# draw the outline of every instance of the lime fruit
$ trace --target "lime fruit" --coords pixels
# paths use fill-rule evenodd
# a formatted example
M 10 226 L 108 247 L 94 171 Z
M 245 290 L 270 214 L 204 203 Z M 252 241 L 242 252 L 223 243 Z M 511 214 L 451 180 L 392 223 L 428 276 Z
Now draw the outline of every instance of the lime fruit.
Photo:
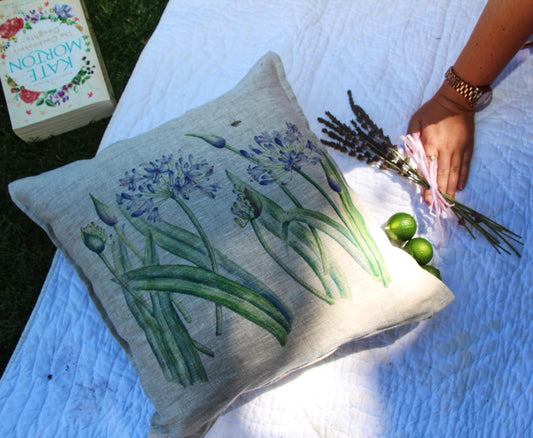
M 430 242 L 426 239 L 420 237 L 416 237 L 408 241 L 403 248 L 406 252 L 410 254 L 420 265 L 425 265 L 432 259 L 433 255 L 433 248 Z
M 407 213 L 402 212 L 394 214 L 390 217 L 384 229 L 389 238 L 393 241 L 398 242 L 403 242 L 407 241 L 412 238 L 415 234 L 417 230 L 417 224 L 414 217 Z
M 431 265 L 426 265 L 428 264 L 424 265 L 423 264 L 422 268 L 436 277 L 440 280 L 441 280 L 441 275 L 440 270 Z

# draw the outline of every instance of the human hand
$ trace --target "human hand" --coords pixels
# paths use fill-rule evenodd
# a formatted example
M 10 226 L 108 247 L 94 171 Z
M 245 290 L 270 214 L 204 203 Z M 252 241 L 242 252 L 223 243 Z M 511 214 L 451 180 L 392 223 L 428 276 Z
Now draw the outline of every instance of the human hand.
M 439 189 L 450 196 L 455 198 L 456 190 L 463 190 L 467 182 L 474 144 L 474 110 L 467 106 L 466 102 L 461 102 L 462 96 L 444 84 L 435 95 L 418 110 L 412 117 L 409 123 L 408 130 L 410 134 L 419 133 L 427 158 L 434 157 L 438 162 L 437 180 Z M 431 194 L 426 190 L 424 196 L 427 203 L 431 203 Z

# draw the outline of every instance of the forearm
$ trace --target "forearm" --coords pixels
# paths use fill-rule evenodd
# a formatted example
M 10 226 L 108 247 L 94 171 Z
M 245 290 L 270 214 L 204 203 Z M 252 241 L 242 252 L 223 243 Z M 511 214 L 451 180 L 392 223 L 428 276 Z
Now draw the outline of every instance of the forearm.
M 469 40 L 454 65 L 454 69 L 463 80 L 473 85 L 480 86 L 492 84 L 505 67 L 533 32 L 533 0 L 489 0 L 481 15 L 475 28 Z
M 446 79 L 437 93 L 414 114 L 409 122 L 408 133 L 420 133 L 427 157 L 436 157 L 438 161 L 438 171 L 437 180 L 439 189 L 454 197 L 456 189 L 463 190 L 467 180 L 474 147 L 475 116 L 476 100 L 464 88 L 464 84 L 454 81 L 452 76 L 451 85 Z M 464 82 L 475 87 L 481 87 L 492 84 L 528 38 L 533 32 L 533 0 L 489 0 L 469 40 L 454 65 L 455 74 Z M 426 197 L 426 201 L 432 201 Z

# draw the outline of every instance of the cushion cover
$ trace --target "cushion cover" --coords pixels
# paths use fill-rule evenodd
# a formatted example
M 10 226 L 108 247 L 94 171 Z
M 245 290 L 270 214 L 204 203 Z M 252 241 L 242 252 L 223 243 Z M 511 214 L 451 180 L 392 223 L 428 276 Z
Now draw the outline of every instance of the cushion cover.
M 150 431 L 155 436 L 201 436 L 240 393 L 267 385 L 334 352 L 341 344 L 391 328 L 430 317 L 454 299 L 447 286 L 420 268 L 410 256 L 390 244 L 382 230 L 365 211 L 328 154 L 311 131 L 286 79 L 279 56 L 268 52 L 232 91 L 141 136 L 114 144 L 90 160 L 76 162 L 50 172 L 11 183 L 9 189 L 14 202 L 44 230 L 77 271 L 104 320 L 138 371 L 144 390 L 156 408 Z

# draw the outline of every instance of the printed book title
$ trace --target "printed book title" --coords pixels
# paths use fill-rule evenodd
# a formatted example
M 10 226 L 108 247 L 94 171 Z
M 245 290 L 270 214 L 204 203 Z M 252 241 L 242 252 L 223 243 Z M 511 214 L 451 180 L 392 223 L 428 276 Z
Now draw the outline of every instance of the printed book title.
M 34 25 L 33 32 L 20 35 L 7 52 L 6 60 L 10 77 L 20 86 L 37 91 L 45 91 L 58 88 L 72 79 L 84 65 L 85 45 L 84 38 L 77 28 L 70 26 L 59 26 L 55 23 L 43 21 Z

